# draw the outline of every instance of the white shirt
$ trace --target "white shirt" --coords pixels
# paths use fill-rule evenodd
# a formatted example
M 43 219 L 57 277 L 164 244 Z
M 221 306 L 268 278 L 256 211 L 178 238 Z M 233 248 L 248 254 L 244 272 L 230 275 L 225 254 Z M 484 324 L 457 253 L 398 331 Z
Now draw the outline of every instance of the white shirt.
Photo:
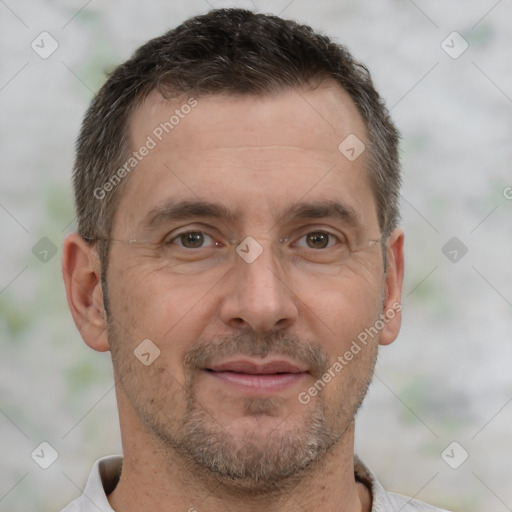
M 109 503 L 107 497 L 115 488 L 121 470 L 122 456 L 110 456 L 99 459 L 95 462 L 82 495 L 67 506 L 60 512 L 114 512 Z M 371 512 L 449 512 L 395 493 L 387 492 L 378 481 L 375 476 L 360 460 L 356 458 L 355 465 L 355 473 L 356 479 L 362 481 L 371 490 L 372 498 L 372 505 Z

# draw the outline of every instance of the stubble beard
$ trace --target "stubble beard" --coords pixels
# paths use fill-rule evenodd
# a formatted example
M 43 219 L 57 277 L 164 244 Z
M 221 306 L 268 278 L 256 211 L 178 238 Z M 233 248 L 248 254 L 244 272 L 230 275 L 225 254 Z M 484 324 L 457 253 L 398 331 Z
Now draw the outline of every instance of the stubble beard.
M 163 386 L 160 398 L 150 401 L 144 395 L 144 386 L 131 385 L 130 375 L 145 370 L 151 374 L 154 382 L 166 371 L 153 363 L 153 367 L 137 368 L 132 353 L 121 354 L 123 341 L 117 337 L 116 326 L 109 324 L 109 340 L 117 340 L 111 343 L 114 367 L 126 394 L 137 412 L 147 432 L 154 438 L 169 461 L 182 461 L 181 465 L 194 475 L 217 485 L 222 484 L 233 491 L 251 494 L 278 493 L 298 483 L 310 471 L 312 466 L 320 464 L 353 424 L 355 416 L 365 396 L 373 374 L 378 347 L 366 347 L 367 353 L 360 365 L 360 372 L 352 371 L 349 376 L 337 377 L 346 389 L 340 388 L 341 403 L 327 404 L 321 391 L 308 405 L 301 420 L 285 430 L 279 428 L 283 417 L 262 441 L 257 419 L 278 416 L 284 399 L 271 397 L 245 398 L 243 405 L 243 415 L 255 417 L 255 427 L 235 436 L 229 432 L 206 406 L 198 401 L 195 386 L 197 371 L 212 354 L 227 356 L 235 353 L 263 357 L 268 354 L 278 354 L 290 356 L 314 369 L 312 373 L 316 381 L 327 370 L 328 364 L 327 356 L 321 347 L 281 334 L 253 334 L 232 336 L 219 343 L 197 343 L 185 359 L 185 385 L 178 390 L 183 395 L 184 412 L 179 421 L 169 419 L 164 395 L 178 391 L 175 385 Z

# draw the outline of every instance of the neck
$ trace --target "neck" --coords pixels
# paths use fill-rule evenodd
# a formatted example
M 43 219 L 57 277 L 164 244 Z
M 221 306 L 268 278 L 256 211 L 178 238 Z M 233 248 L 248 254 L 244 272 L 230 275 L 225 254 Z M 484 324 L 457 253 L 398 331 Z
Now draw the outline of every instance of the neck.
M 314 463 L 301 474 L 280 483 L 277 490 L 260 492 L 253 488 L 249 490 L 238 486 L 232 481 L 223 481 L 206 469 L 186 460 L 170 446 L 162 446 L 161 441 L 148 434 L 133 417 L 121 424 L 124 458 L 120 480 L 115 490 L 107 497 L 115 512 L 128 512 L 134 510 L 151 510 L 155 512 L 169 511 L 171 504 L 174 510 L 221 512 L 232 510 L 243 510 L 249 512 L 260 512 L 289 511 L 312 512 L 320 509 L 326 512 L 369 512 L 371 508 L 371 498 L 369 490 L 361 483 L 356 482 L 354 476 L 354 424 L 349 428 L 335 446 L 319 461 Z M 121 400 L 118 406 L 122 417 L 127 418 L 123 405 Z

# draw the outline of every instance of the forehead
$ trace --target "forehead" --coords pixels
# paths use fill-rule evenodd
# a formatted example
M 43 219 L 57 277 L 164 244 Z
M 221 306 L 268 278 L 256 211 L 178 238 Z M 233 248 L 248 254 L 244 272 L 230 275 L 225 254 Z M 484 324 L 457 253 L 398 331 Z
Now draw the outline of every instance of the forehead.
M 163 142 L 185 143 L 190 146 L 213 147 L 222 145 L 227 148 L 270 145 L 297 146 L 305 150 L 310 149 L 332 151 L 349 133 L 355 133 L 362 139 L 366 138 L 365 125 L 349 94 L 333 80 L 328 80 L 314 89 L 289 89 L 276 93 L 269 93 L 260 96 L 248 95 L 215 94 L 195 99 L 196 107 L 188 108 L 192 100 L 186 94 L 168 101 L 154 89 L 133 114 L 129 122 L 132 144 L 136 147 L 150 134 L 156 130 L 158 139 L 158 127 L 167 122 L 168 134 L 164 127 Z M 252 139 L 248 139 L 247 134 L 258 135 Z M 193 130 L 193 139 L 186 140 Z
M 132 151 L 151 146 L 129 177 L 119 206 L 114 225 L 133 225 L 171 197 L 222 203 L 231 209 L 241 211 L 244 219 L 278 216 L 303 198 L 309 203 L 319 200 L 338 201 L 360 214 L 364 223 L 369 224 L 376 220 L 375 206 L 366 167 L 367 163 L 366 151 L 354 160 L 348 159 L 338 148 L 348 136 L 356 136 L 362 143 L 366 143 L 366 130 L 363 120 L 348 94 L 335 81 L 329 81 L 315 89 L 288 90 L 263 96 L 218 94 L 192 99 L 185 95 L 168 101 L 154 90 L 129 119 Z

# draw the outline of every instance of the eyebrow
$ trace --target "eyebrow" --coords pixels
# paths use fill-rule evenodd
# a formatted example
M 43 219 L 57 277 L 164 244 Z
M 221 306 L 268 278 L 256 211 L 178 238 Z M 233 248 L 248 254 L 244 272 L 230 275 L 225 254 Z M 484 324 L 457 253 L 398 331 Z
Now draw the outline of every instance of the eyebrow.
M 314 219 L 331 218 L 342 221 L 356 228 L 364 227 L 360 214 L 352 207 L 335 200 L 325 200 L 311 203 L 303 202 L 294 204 L 287 208 L 279 217 L 279 221 L 283 221 L 296 218 L 303 219 Z
M 234 209 L 220 203 L 198 200 L 175 200 L 171 199 L 156 207 L 149 212 L 143 221 L 144 227 L 153 229 L 171 220 L 181 220 L 193 218 L 213 218 L 233 224 L 244 219 L 243 213 L 238 209 Z M 352 207 L 335 200 L 324 200 L 316 202 L 299 202 L 291 205 L 278 215 L 277 224 L 296 219 L 314 219 L 331 218 L 339 220 L 355 228 L 362 228 L 363 224 L 360 214 Z
M 239 210 L 230 208 L 222 204 L 198 200 L 167 200 L 166 202 L 156 207 L 148 213 L 143 222 L 144 226 L 148 228 L 155 228 L 164 223 L 170 220 L 179 220 L 188 219 L 193 217 L 210 218 L 214 218 L 232 223 L 241 218 L 242 214 Z

